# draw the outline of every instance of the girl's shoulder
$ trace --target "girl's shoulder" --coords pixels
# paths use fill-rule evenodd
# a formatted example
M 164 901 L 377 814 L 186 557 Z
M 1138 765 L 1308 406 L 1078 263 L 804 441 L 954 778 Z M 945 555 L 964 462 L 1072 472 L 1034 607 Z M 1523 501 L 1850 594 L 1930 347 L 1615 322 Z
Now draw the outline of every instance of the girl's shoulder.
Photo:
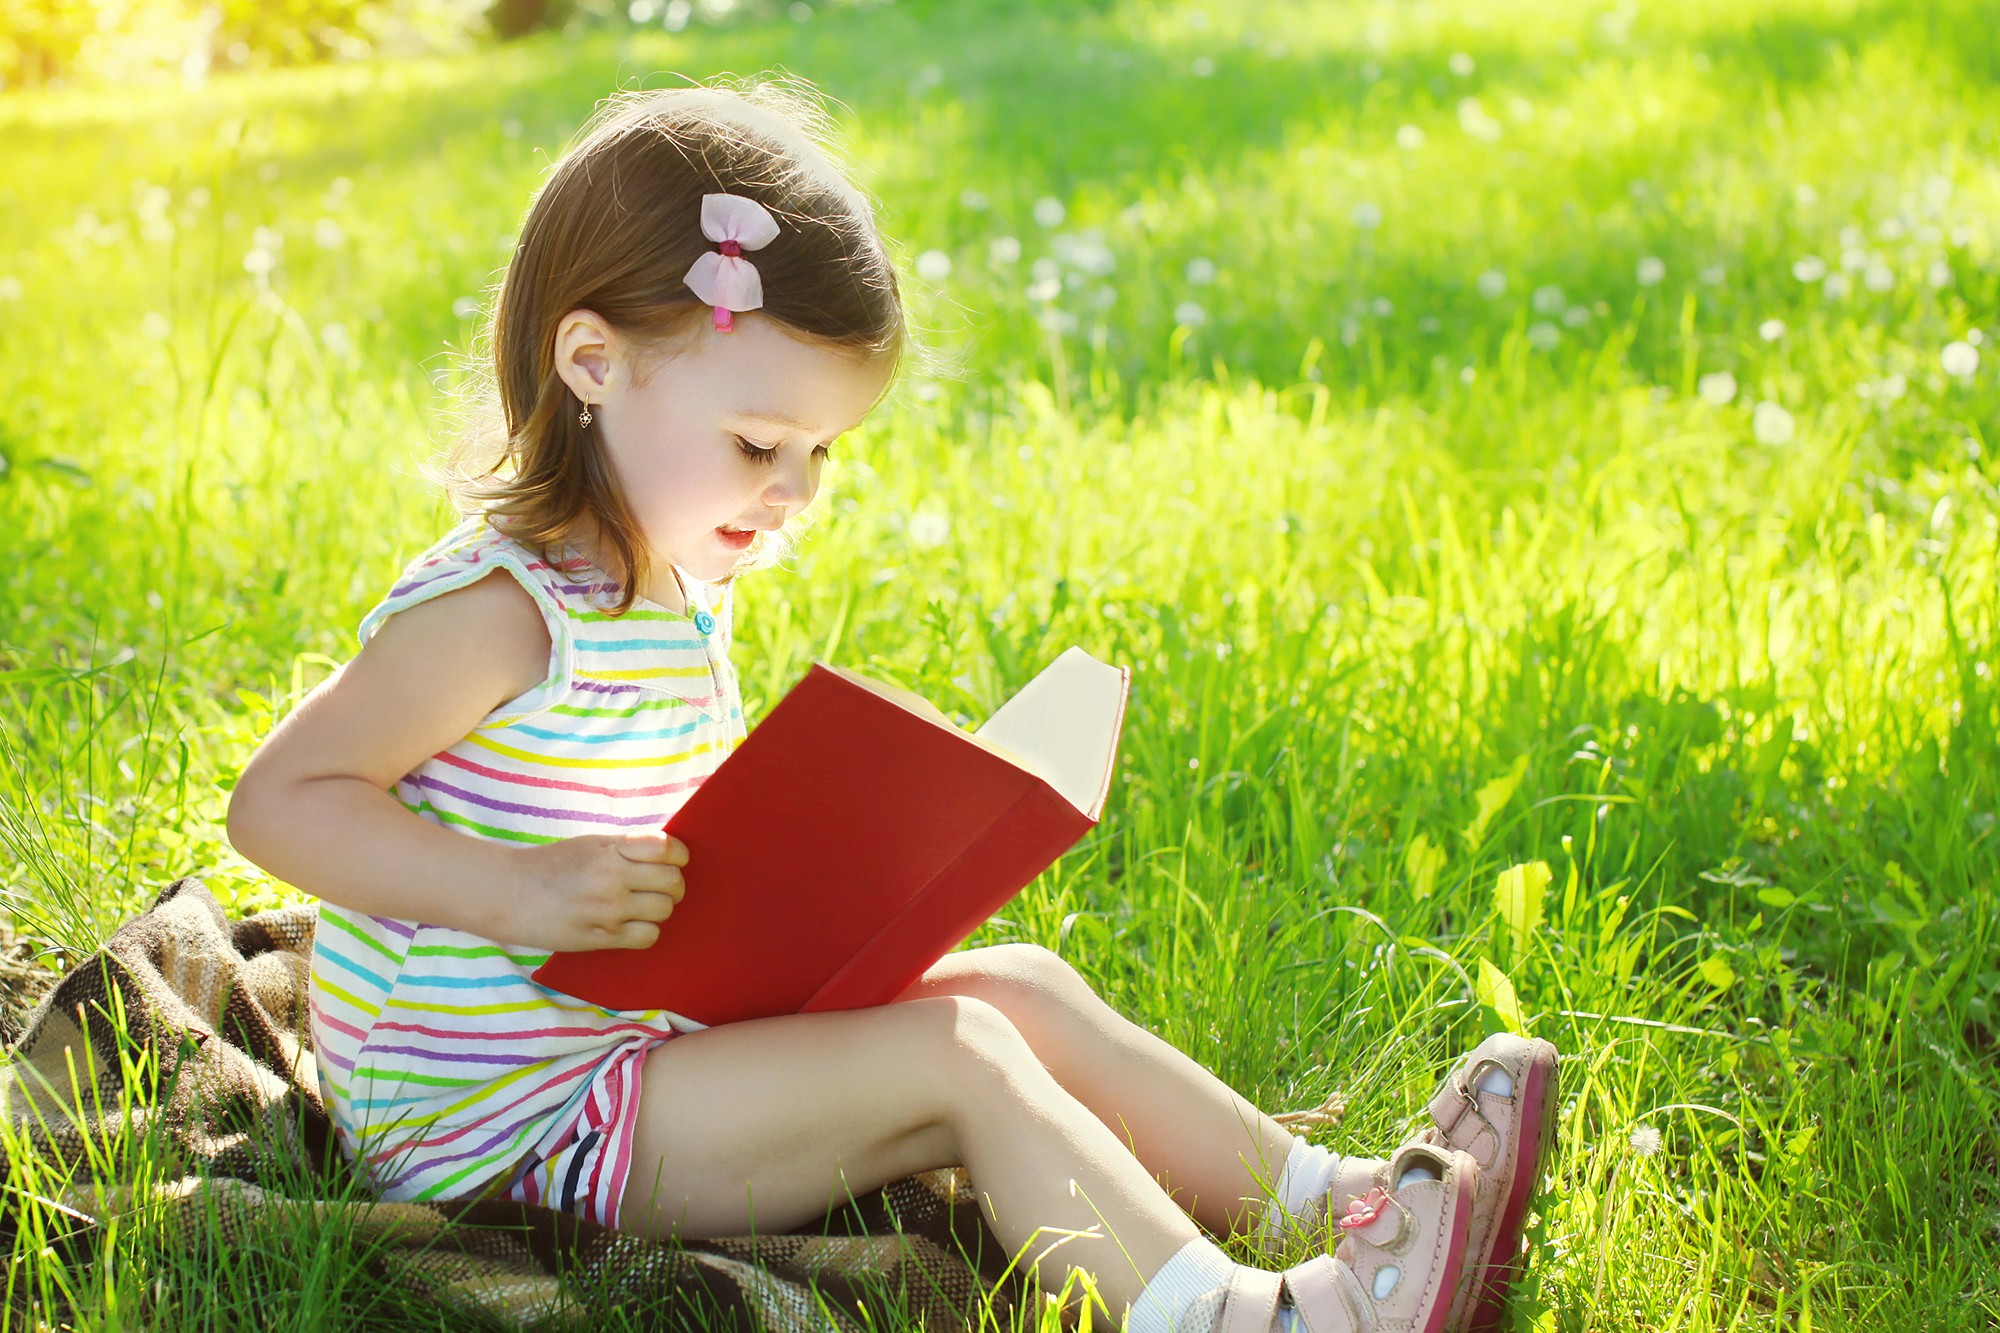
M 402 568 L 384 596 L 365 614 L 357 633 L 364 646 L 390 616 L 503 571 L 529 594 L 554 628 L 566 621 L 565 606 L 575 591 L 569 574 L 539 553 L 496 529 L 483 515 L 465 518 Z

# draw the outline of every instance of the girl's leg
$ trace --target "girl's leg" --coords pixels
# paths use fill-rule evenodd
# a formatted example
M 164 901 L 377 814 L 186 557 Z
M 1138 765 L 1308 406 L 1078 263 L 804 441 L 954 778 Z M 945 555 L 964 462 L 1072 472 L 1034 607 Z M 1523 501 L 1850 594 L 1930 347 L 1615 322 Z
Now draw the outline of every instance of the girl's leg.
M 1037 945 L 1011 944 L 952 953 L 935 965 L 902 999 L 958 995 L 984 1000 L 1005 1015 L 1059 1084 L 1106 1124 L 1193 1218 L 1216 1235 L 1240 1234 L 1253 1227 L 1262 1208 L 1257 1200 L 1279 1177 L 1293 1145 L 1293 1136 L 1182 1051 L 1116 1013 L 1061 957 Z
M 788 1230 L 814 1220 L 848 1198 L 915 1171 L 962 1163 L 971 1174 L 990 1225 L 1008 1250 L 1035 1261 L 1044 1290 L 1057 1291 L 1072 1266 L 1090 1271 L 1114 1321 L 1165 1262 L 1201 1233 L 1100 1119 L 1059 1084 L 1000 1011 L 976 998 L 940 995 L 866 1010 L 784 1017 L 726 1025 L 675 1038 L 647 1056 L 631 1165 L 619 1213 L 621 1230 L 682 1238 Z

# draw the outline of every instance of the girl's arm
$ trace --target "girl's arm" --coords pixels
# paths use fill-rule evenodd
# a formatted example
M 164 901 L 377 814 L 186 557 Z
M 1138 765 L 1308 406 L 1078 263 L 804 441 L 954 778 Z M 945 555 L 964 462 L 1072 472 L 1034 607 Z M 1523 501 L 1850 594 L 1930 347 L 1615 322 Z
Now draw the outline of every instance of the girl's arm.
M 238 852 L 282 881 L 351 910 L 447 926 L 506 942 L 553 949 L 640 947 L 651 943 L 680 893 L 685 847 L 661 833 L 573 838 L 541 846 L 517 846 L 463 834 L 417 817 L 389 793 L 397 779 L 470 733 L 491 711 L 541 683 L 548 670 L 551 639 L 528 592 L 502 573 L 390 616 L 356 657 L 312 691 L 261 745 L 239 777 L 228 809 L 227 832 Z

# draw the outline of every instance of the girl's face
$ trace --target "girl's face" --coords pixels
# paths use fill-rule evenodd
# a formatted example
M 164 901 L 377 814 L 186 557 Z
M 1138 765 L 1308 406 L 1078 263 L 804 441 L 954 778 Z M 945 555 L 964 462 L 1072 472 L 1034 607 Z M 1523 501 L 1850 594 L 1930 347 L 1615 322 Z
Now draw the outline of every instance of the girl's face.
M 736 315 L 734 331 L 724 334 L 704 324 L 679 353 L 652 362 L 589 312 L 574 312 L 558 325 L 558 366 L 574 389 L 580 386 L 568 371 L 577 371 L 609 464 L 657 567 L 642 595 L 672 608 L 682 604 L 667 561 L 706 583 L 729 574 L 765 531 L 778 529 L 814 499 L 828 445 L 863 419 L 885 389 L 891 369 L 886 358 L 865 358 L 853 352 L 803 340 L 755 312 Z M 594 322 L 599 341 L 571 330 Z M 570 340 L 573 364 L 564 366 L 566 338 Z

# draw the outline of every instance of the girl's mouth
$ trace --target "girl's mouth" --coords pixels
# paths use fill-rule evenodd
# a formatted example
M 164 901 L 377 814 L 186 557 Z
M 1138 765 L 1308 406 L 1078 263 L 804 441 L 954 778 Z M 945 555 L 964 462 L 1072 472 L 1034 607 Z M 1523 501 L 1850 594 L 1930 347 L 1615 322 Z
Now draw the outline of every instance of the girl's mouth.
M 747 549 L 755 540 L 757 533 L 755 529 L 733 529 L 726 527 L 719 527 L 716 532 L 720 541 L 731 549 L 739 551 Z

